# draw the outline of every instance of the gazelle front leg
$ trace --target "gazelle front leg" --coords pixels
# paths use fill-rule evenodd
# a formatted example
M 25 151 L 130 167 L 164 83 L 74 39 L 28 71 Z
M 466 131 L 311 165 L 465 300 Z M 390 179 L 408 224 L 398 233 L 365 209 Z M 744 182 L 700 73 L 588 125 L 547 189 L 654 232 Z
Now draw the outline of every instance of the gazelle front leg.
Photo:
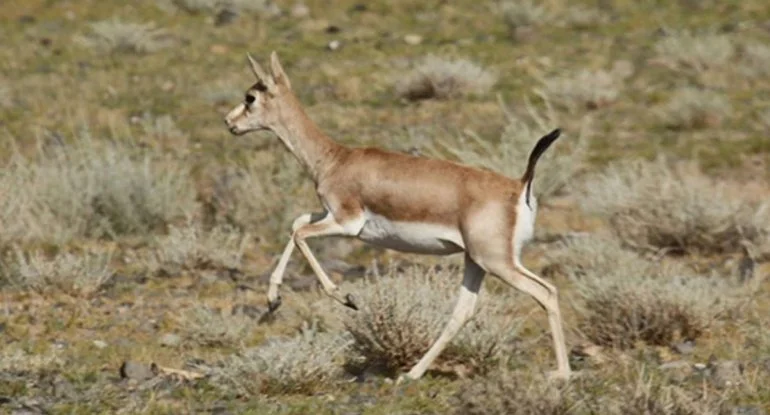
M 285 273 L 287 265 L 295 246 L 294 240 L 296 231 L 301 227 L 311 223 L 314 223 L 324 218 L 328 213 L 323 213 L 303 214 L 295 219 L 292 225 L 292 234 L 282 253 L 277 265 L 271 274 L 269 282 L 268 296 L 268 312 L 274 312 L 281 304 L 281 298 L 279 292 L 279 288 L 282 283 L 283 277 Z
M 329 236 L 354 236 L 358 234 L 362 228 L 364 223 L 363 217 L 346 221 L 344 224 L 339 223 L 332 215 L 327 213 L 324 218 L 316 222 L 303 225 L 298 228 L 294 233 L 293 239 L 297 246 L 308 261 L 310 265 L 323 287 L 325 293 L 340 303 L 355 310 L 359 309 L 350 294 L 344 296 L 339 293 L 338 288 L 331 280 L 323 269 L 320 264 L 311 251 L 305 240 L 312 237 Z

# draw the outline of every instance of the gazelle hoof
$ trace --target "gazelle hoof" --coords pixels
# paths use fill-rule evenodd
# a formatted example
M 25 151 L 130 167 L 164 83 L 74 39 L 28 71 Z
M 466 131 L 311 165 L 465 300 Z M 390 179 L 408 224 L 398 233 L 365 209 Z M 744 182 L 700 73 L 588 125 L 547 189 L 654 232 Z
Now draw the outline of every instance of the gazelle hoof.
M 357 311 L 359 310 L 358 306 L 357 306 L 354 298 L 351 294 L 347 294 L 345 297 L 345 301 L 344 305 L 352 309 Z
M 280 296 L 277 296 L 275 300 L 273 301 L 272 302 L 269 298 L 268 301 L 268 312 L 271 313 L 275 312 L 280 306 L 282 304 L 282 300 Z

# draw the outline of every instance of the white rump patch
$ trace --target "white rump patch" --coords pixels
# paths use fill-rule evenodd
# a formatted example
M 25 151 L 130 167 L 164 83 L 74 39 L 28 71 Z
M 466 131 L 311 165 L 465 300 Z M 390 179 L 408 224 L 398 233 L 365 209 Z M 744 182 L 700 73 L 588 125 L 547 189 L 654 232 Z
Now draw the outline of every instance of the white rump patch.
M 530 202 L 531 208 L 526 202 L 526 188 L 518 198 L 516 213 L 516 221 L 513 238 L 514 261 L 520 263 L 521 252 L 524 245 L 531 240 L 534 234 L 534 227 L 537 208 L 537 200 L 531 192 L 530 195 Z

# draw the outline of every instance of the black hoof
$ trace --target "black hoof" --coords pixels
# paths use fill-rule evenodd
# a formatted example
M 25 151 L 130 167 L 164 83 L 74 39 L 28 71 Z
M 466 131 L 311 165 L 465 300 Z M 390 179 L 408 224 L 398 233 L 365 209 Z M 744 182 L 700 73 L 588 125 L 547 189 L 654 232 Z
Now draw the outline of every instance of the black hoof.
M 278 296 L 275 301 L 272 301 L 268 300 L 268 312 L 271 313 L 275 312 L 280 306 L 282 303 L 281 297 L 279 296 Z
M 351 294 L 347 294 L 345 297 L 346 303 L 345 301 L 344 305 L 354 310 L 358 311 L 359 309 L 354 300 L 354 298 Z

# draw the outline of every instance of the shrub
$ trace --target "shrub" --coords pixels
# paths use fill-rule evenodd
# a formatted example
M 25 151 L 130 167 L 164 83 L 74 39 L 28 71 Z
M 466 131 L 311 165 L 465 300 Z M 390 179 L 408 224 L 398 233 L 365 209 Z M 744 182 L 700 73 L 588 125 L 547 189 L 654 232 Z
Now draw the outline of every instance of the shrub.
M 676 91 L 667 103 L 657 109 L 657 114 L 666 127 L 677 129 L 687 129 L 719 126 L 727 116 L 731 114 L 732 108 L 725 96 L 716 92 L 692 87 L 686 87 Z
M 95 294 L 102 290 L 114 274 L 110 264 L 112 257 L 112 251 L 98 251 L 86 252 L 80 255 L 69 253 L 61 253 L 49 259 L 41 251 L 26 254 L 17 247 L 13 250 L 13 258 L 9 260 L 4 273 L 11 284 L 24 288 L 31 289 L 40 293 L 55 290 L 60 290 L 71 295 L 90 296 Z
M 509 177 L 519 178 L 525 170 L 529 155 L 538 139 L 559 124 L 553 112 L 549 110 L 547 115 L 543 115 L 528 105 L 529 118 L 508 113 L 508 122 L 498 141 L 486 139 L 472 133 L 466 135 L 460 140 L 433 139 L 429 142 L 427 137 L 411 137 L 414 143 L 430 155 L 439 157 L 447 153 L 456 160 L 466 164 L 495 171 Z M 574 139 L 562 137 L 539 161 L 533 189 L 539 200 L 543 201 L 565 189 L 569 180 L 573 178 L 583 166 L 588 142 L 587 137 L 589 133 L 588 123 L 584 122 L 578 136 Z
M 177 7 L 190 13 L 213 12 L 218 12 L 222 10 L 229 10 L 238 13 L 247 13 L 260 14 L 268 16 L 272 16 L 280 14 L 281 10 L 276 3 L 270 0 L 171 0 L 172 4 Z
M 344 324 L 354 340 L 353 349 L 362 359 L 364 366 L 377 368 L 390 372 L 410 368 L 425 354 L 444 328 L 455 305 L 459 292 L 461 276 L 449 271 L 424 270 L 418 267 L 410 267 L 399 277 L 394 268 L 386 275 L 350 288 L 363 306 L 358 312 L 349 312 Z M 482 295 L 475 315 L 441 354 L 435 364 L 442 367 L 451 367 L 456 364 L 463 365 L 471 371 L 485 371 L 501 360 L 506 352 L 506 345 L 516 334 L 516 321 L 501 315 L 506 302 L 506 298 Z
M 598 345 L 615 347 L 624 349 L 633 347 L 639 342 L 654 345 L 668 346 L 674 341 L 681 339 L 695 340 L 717 319 L 737 306 L 735 300 L 726 296 L 730 288 L 723 278 L 694 276 L 677 274 L 665 275 L 646 274 L 637 270 L 617 267 L 613 272 L 601 274 L 589 274 L 580 278 L 573 278 L 577 300 L 576 308 L 580 319 L 579 327 L 585 336 Z
M 489 91 L 496 81 L 497 76 L 474 63 L 464 59 L 449 60 L 430 55 L 422 60 L 413 71 L 405 76 L 397 76 L 395 88 L 398 95 L 409 100 L 436 99 L 447 99 L 470 95 L 480 95 Z
M 54 243 L 64 243 L 74 238 L 85 236 L 98 238 L 145 232 L 167 224 L 175 219 L 192 215 L 197 208 L 194 188 L 188 169 L 174 159 L 158 157 L 123 144 L 97 142 L 86 134 L 73 144 L 59 143 L 41 147 L 35 160 L 29 160 L 16 156 L 0 174 L 0 193 L 15 196 L 0 202 L 0 226 L 3 230 L 0 243 L 38 241 Z
M 716 182 L 690 166 L 671 167 L 660 159 L 654 162 L 640 161 L 628 161 L 611 165 L 603 172 L 592 175 L 584 182 L 582 207 L 586 210 L 608 218 L 612 230 L 626 244 L 634 247 L 705 253 L 724 252 L 739 252 L 742 241 L 758 242 L 770 235 L 770 204 L 752 199 L 750 194 L 740 191 L 740 186 L 725 182 Z
M 177 318 L 177 322 L 181 327 L 187 338 L 203 346 L 231 346 L 243 341 L 256 324 L 252 319 L 244 315 L 228 314 L 220 310 L 215 310 L 205 306 L 199 306 L 183 311 Z
M 89 35 L 76 37 L 76 42 L 99 51 L 137 53 L 142 54 L 155 52 L 173 45 L 173 38 L 168 32 L 162 29 L 157 29 L 154 23 L 132 23 L 122 22 L 118 18 L 97 22 L 90 24 L 91 31 Z
M 4 346 L 0 352 L 0 374 L 15 373 L 35 373 L 56 368 L 63 364 L 61 357 L 55 350 L 46 353 L 34 354 L 29 353 L 17 347 L 11 346 Z
M 220 367 L 213 370 L 213 379 L 215 384 L 228 390 L 234 388 L 243 394 L 253 395 L 261 393 L 275 394 L 296 393 L 312 394 L 330 386 L 330 383 L 340 379 L 344 373 L 343 369 L 344 357 L 349 348 L 351 341 L 347 333 L 321 333 L 311 329 L 304 329 L 301 334 L 293 338 L 270 340 L 264 345 L 246 350 L 225 360 Z
M 12 89 L 7 85 L 5 81 L 0 80 L 0 109 L 9 108 L 14 105 L 14 97 Z
M 500 8 L 505 22 L 509 29 L 514 30 L 521 27 L 536 26 L 544 24 L 548 22 L 550 18 L 548 11 L 543 7 L 530 0 L 523 1 L 505 1 L 500 4 Z
M 171 226 L 168 235 L 157 239 L 157 248 L 155 257 L 151 262 L 151 268 L 156 269 L 163 268 L 167 271 L 175 271 L 179 269 L 193 269 L 201 267 L 211 267 L 233 269 L 240 269 L 243 255 L 248 245 L 249 239 L 248 234 L 242 234 L 231 227 L 226 225 L 216 227 L 208 232 L 204 231 L 200 225 L 195 223 L 189 223 L 184 227 Z
M 685 69 L 699 72 L 714 68 L 723 66 L 729 63 L 734 54 L 735 46 L 729 36 L 721 34 L 711 33 L 696 34 L 686 31 L 682 31 L 666 36 L 655 44 L 655 50 L 661 62 L 675 69 Z
M 610 104 L 616 100 L 623 86 L 624 76 L 618 73 L 603 70 L 591 71 L 585 69 L 571 75 L 543 80 L 543 89 L 548 96 L 554 99 L 561 105 L 572 110 L 580 108 L 596 109 Z
M 618 269 L 633 270 L 645 274 L 654 270 L 658 265 L 642 258 L 638 253 L 623 248 L 620 242 L 614 238 L 598 236 L 589 236 L 562 241 L 545 252 L 545 260 L 549 264 L 548 268 L 557 267 L 560 273 L 578 277 L 589 275 L 601 276 L 614 272 Z

